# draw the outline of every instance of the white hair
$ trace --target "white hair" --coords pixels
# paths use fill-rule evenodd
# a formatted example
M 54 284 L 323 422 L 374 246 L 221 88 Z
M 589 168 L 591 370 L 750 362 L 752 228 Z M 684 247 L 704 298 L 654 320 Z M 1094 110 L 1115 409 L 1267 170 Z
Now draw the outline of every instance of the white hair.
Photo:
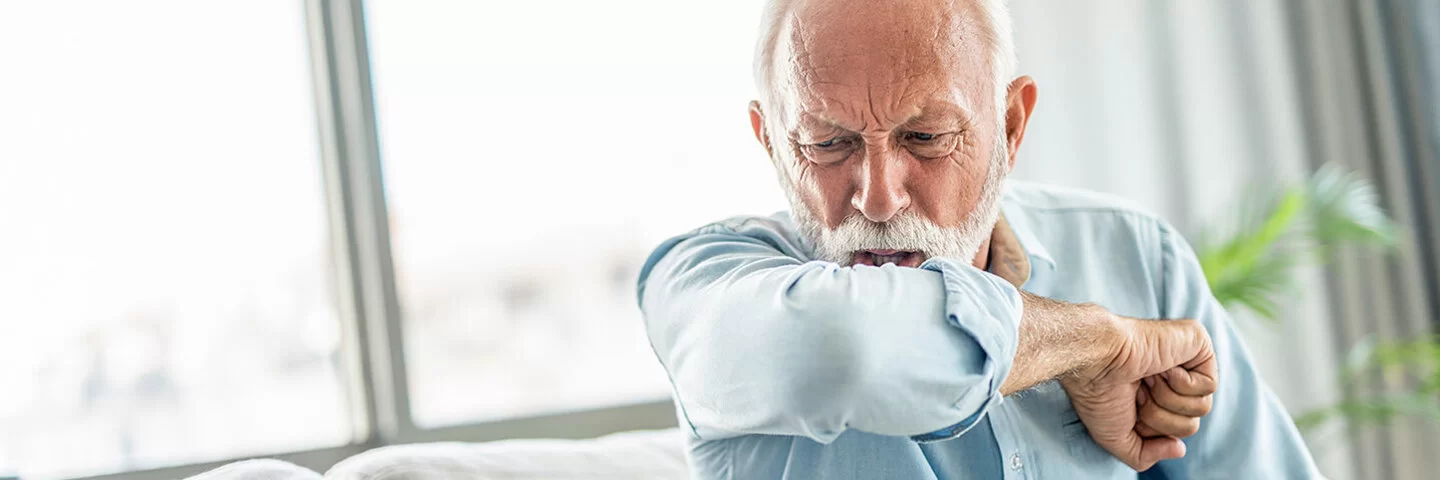
M 955 2 L 966 1 L 975 2 L 979 12 L 978 23 L 981 37 L 990 50 L 989 60 L 995 88 L 997 114 L 1003 119 L 1009 83 L 1015 76 L 1018 63 L 1013 40 L 1013 30 L 1007 0 L 950 0 Z M 761 104 L 767 111 L 771 111 L 776 95 L 773 74 L 775 67 L 774 53 L 776 45 L 794 0 L 767 0 L 763 11 L 753 64 L 753 73 Z

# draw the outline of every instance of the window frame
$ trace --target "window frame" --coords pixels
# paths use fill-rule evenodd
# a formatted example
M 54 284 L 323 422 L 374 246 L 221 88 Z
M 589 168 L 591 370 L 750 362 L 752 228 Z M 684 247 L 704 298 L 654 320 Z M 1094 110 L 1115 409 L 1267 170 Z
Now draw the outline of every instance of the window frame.
M 312 78 L 332 258 L 335 304 L 342 324 L 341 369 L 345 378 L 353 434 L 347 445 L 294 452 L 275 452 L 153 469 L 80 477 L 89 480 L 157 480 L 191 476 L 248 458 L 275 458 L 323 473 L 339 461 L 373 448 L 397 444 L 445 441 L 486 441 L 517 438 L 589 438 L 628 430 L 671 428 L 677 425 L 673 404 L 669 400 L 616 405 L 600 408 L 499 419 L 425 429 L 413 422 L 405 366 L 402 318 L 391 256 L 388 219 L 372 89 L 363 0 L 303 0 Z

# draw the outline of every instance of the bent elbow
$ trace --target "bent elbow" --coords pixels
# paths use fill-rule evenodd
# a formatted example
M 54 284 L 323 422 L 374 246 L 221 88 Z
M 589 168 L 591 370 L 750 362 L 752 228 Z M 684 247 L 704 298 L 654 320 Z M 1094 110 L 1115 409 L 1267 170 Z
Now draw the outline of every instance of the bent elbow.
M 780 374 L 767 402 L 773 407 L 777 421 L 788 424 L 805 436 L 824 443 L 831 441 L 846 429 L 864 409 L 862 403 L 871 397 L 872 378 L 877 370 L 873 349 L 858 329 L 849 328 L 843 315 L 837 316 L 831 307 L 806 310 L 794 316 L 792 321 L 803 323 L 803 327 L 774 347 L 777 353 L 776 364 L 755 367 Z

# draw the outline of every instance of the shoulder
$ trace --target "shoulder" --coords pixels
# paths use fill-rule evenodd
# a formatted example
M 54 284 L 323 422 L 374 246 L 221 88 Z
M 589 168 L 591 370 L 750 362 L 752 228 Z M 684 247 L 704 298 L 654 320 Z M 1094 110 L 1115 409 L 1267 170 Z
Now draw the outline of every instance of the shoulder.
M 809 247 L 795 227 L 788 212 L 780 212 L 770 215 L 741 215 L 709 223 L 692 230 L 670 238 L 658 245 L 649 255 L 639 271 L 638 290 L 642 299 L 645 287 L 653 273 L 659 270 L 686 270 L 709 259 L 739 254 L 760 255 L 770 258 L 789 258 L 807 262 L 811 256 Z
M 1129 215 L 1160 222 L 1160 217 L 1138 203 L 1116 195 L 1074 188 L 1019 181 L 1008 181 L 1002 201 L 1029 212 L 1054 215 L 1073 214 L 1096 214 Z
M 786 254 L 797 258 L 809 256 L 807 245 L 787 210 L 767 215 L 740 215 L 709 223 L 672 238 L 664 243 L 672 245 L 683 242 L 700 243 L 723 239 L 742 238 L 749 241 L 762 243 Z
M 1148 235 L 1174 235 L 1174 228 L 1160 216 L 1139 203 L 1116 195 L 1074 188 L 1018 181 L 1009 181 L 1002 199 L 1002 207 L 1007 219 L 1023 221 L 1030 228 L 1066 237 L 1089 234 L 1106 236 L 1115 234 L 1117 230 Z
M 1033 257 L 1041 251 L 1040 258 L 1054 267 L 1055 291 L 1044 292 L 1071 301 L 1085 301 L 1099 303 L 1123 314 L 1145 317 L 1160 315 L 1168 303 L 1169 290 L 1176 286 L 1174 277 L 1179 262 L 1193 262 L 1193 255 L 1175 228 L 1151 210 L 1133 201 L 1113 195 L 1077 189 L 1013 181 L 1007 188 L 1002 205 L 1006 217 L 1022 240 Z
M 795 230 L 795 225 L 788 211 L 781 211 L 768 215 L 739 215 L 708 223 L 697 229 L 695 233 L 722 232 L 732 233 L 761 232 L 776 232 L 788 234 L 793 234 Z

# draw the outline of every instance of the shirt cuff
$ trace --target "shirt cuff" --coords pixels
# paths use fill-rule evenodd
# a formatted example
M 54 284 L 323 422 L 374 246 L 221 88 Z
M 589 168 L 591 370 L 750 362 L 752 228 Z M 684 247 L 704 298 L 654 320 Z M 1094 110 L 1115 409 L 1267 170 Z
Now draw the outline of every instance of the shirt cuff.
M 992 406 L 1002 402 L 1003 398 L 999 393 L 995 392 L 969 417 L 956 424 L 934 432 L 912 436 L 911 439 L 919 443 L 928 443 L 946 440 L 962 435 L 976 425 L 984 416 Z
M 1019 322 L 1023 314 L 1023 302 L 1018 290 L 1004 279 L 976 268 L 943 258 L 933 258 L 924 263 L 921 268 L 942 273 L 946 294 L 946 312 L 948 322 L 972 338 L 985 354 L 985 360 L 980 372 L 989 382 L 983 396 L 975 392 L 960 397 L 955 406 L 963 412 L 970 412 L 969 416 L 952 426 L 934 432 L 910 437 L 917 442 L 930 442 L 948 439 L 961 435 L 978 423 L 989 409 L 1003 401 L 1000 389 L 1011 368 L 1017 347 Z

